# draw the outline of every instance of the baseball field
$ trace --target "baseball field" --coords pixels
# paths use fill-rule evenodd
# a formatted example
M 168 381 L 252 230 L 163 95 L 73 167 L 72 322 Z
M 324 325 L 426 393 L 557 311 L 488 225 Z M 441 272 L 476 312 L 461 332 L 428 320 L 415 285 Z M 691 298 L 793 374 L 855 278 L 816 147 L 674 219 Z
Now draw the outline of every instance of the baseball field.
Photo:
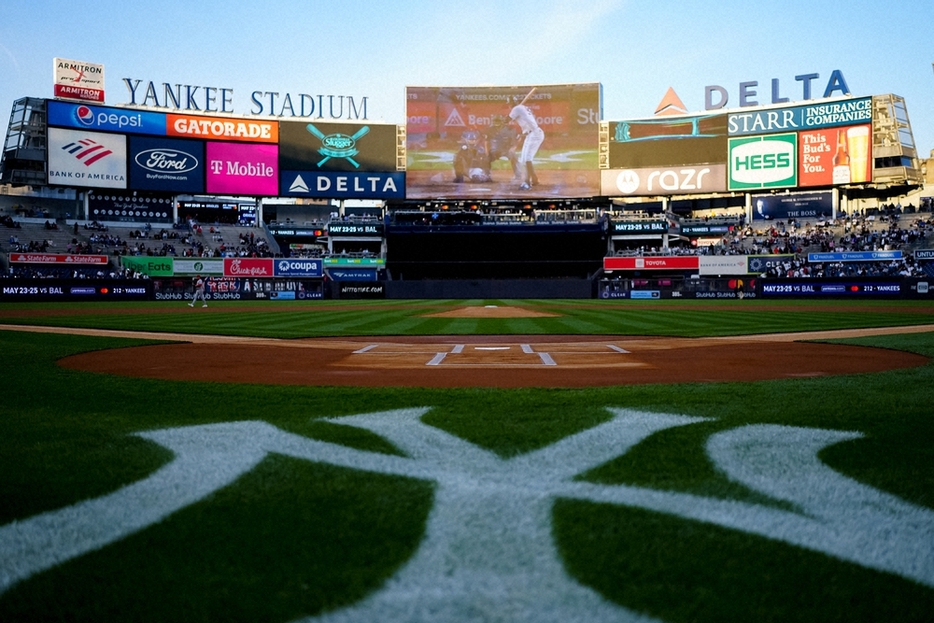
M 382 301 L 212 302 L 207 309 L 167 303 L 6 304 L 0 307 L 0 621 L 505 621 L 704 621 L 932 621 L 934 604 L 934 303 L 919 301 L 817 301 L 388 300 Z

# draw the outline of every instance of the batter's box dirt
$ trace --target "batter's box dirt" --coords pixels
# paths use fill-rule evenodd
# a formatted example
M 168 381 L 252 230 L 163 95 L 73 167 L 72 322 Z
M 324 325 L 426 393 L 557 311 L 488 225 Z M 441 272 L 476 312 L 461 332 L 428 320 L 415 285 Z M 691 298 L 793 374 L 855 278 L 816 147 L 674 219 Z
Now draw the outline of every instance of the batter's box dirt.
M 544 366 L 567 367 L 637 367 L 647 365 L 633 357 L 631 352 L 619 345 L 589 342 L 571 343 L 466 344 L 437 344 L 434 349 L 424 344 L 412 345 L 398 343 L 380 344 L 371 344 L 355 351 L 343 361 L 344 365 L 359 367 L 383 366 L 396 368 L 429 367 L 449 367 L 534 368 Z

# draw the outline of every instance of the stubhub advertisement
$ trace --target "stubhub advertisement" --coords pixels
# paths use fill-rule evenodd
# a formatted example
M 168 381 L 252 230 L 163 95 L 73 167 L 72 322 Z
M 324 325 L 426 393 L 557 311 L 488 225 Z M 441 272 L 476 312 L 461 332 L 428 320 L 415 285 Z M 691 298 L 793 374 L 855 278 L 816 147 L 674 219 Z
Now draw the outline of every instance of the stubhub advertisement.
M 111 108 L 85 104 L 78 104 L 49 100 L 47 112 L 49 125 L 99 131 L 157 135 L 164 136 L 166 132 L 166 115 L 161 113 L 148 112 L 129 109 Z

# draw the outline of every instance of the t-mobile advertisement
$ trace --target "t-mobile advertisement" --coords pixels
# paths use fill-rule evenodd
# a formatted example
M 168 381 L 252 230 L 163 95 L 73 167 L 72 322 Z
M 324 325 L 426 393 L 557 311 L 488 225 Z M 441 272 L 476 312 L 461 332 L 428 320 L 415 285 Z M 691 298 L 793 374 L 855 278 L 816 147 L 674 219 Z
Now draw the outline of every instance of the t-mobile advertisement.
M 278 145 L 207 142 L 207 150 L 206 185 L 208 193 L 261 196 L 278 196 Z

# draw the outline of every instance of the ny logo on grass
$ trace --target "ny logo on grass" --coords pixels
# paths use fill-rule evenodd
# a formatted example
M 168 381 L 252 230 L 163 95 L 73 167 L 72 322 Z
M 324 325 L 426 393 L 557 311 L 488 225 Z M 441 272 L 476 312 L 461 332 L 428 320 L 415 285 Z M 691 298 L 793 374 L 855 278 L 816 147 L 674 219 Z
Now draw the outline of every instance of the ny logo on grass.
M 175 452 L 175 460 L 146 479 L 100 498 L 0 527 L 0 591 L 51 566 L 102 547 L 143 528 L 229 484 L 273 453 L 355 469 L 427 480 L 437 485 L 424 539 L 411 559 L 379 589 L 353 606 L 307 620 L 329 622 L 502 620 L 540 622 L 653 620 L 608 601 L 567 574 L 552 539 L 551 510 L 557 497 L 636 507 L 730 528 L 822 552 L 869 568 L 892 573 L 934 588 L 934 513 L 840 475 L 821 463 L 816 454 L 827 445 L 860 437 L 857 433 L 753 424 L 711 435 L 706 444 L 708 456 L 728 477 L 771 498 L 794 504 L 795 512 L 755 504 L 624 485 L 602 485 L 575 480 L 576 476 L 619 456 L 657 431 L 704 421 L 700 418 L 615 409 L 611 420 L 536 451 L 507 460 L 420 421 L 427 409 L 411 409 L 329 419 L 334 423 L 367 429 L 390 440 L 408 456 L 402 457 L 362 451 L 290 434 L 264 422 L 243 422 L 176 428 L 139 434 Z

